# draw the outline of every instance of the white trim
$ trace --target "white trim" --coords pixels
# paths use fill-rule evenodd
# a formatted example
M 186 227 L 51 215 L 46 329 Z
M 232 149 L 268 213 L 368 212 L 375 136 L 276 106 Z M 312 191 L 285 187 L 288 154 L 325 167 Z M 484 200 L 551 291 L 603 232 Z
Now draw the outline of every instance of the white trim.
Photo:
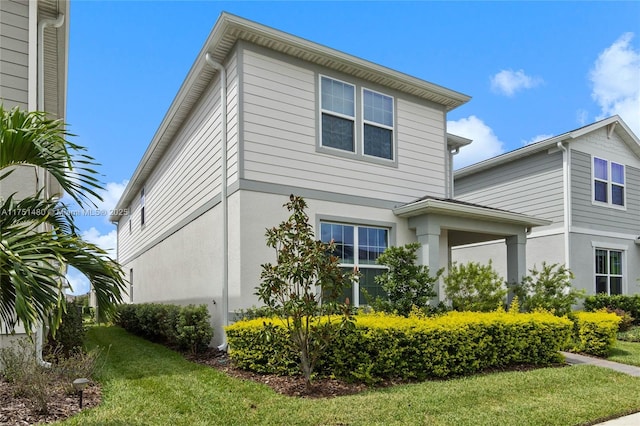
M 539 231 L 533 231 L 527 235 L 528 240 L 529 239 L 538 238 L 549 236 L 561 235 L 564 234 L 564 228 L 560 227 L 562 228 L 557 228 L 547 229 Z
M 621 163 L 603 158 L 592 154 L 591 156 L 591 199 L 592 205 L 627 211 L 626 175 L 627 166 Z M 597 201 L 595 198 L 595 181 L 604 182 L 607 186 L 607 202 Z M 596 159 L 606 162 L 607 176 L 606 180 L 595 177 L 595 165 L 594 163 Z M 623 178 L 624 184 L 615 183 L 613 182 L 612 171 L 612 165 L 614 164 L 622 166 L 624 175 Z M 613 204 L 613 185 L 614 185 L 623 187 L 623 205 Z
M 593 248 L 609 249 L 614 250 L 620 251 L 624 251 L 628 250 L 629 247 L 626 245 L 617 244 L 613 243 L 597 241 L 592 241 L 591 243 Z
M 611 295 L 610 278 L 613 277 L 621 277 L 621 285 L 620 294 L 628 294 L 627 287 L 627 281 L 626 279 L 628 274 L 627 267 L 627 247 L 617 246 L 615 244 L 599 243 L 592 241 L 593 279 L 593 288 L 596 293 L 596 278 L 598 275 L 607 277 L 607 294 Z M 596 251 L 599 250 L 607 251 L 607 270 L 606 274 L 598 274 L 596 271 Z M 610 257 L 609 253 L 612 251 L 616 251 L 621 253 L 621 274 L 612 275 L 610 272 Z
M 358 138 L 357 123 L 357 107 L 358 103 L 356 85 L 339 79 L 322 74 L 318 74 L 318 91 L 319 115 L 318 120 L 320 147 L 335 150 L 341 152 L 348 152 L 354 154 L 358 154 L 357 143 Z M 324 145 L 322 124 L 323 122 L 322 117 L 324 113 L 353 122 L 353 150 L 350 151 L 339 148 Z M 323 88 L 322 83 L 323 78 L 341 83 L 351 87 L 353 92 L 353 116 L 348 115 L 323 108 L 322 99 Z
M 570 233 L 590 235 L 594 236 L 605 237 L 635 241 L 638 237 L 638 235 L 634 234 L 614 233 L 616 232 L 603 231 L 586 228 L 578 227 L 573 227 L 570 229 Z
M 38 24 L 37 20 L 38 10 L 38 3 L 33 1 L 28 3 L 29 10 L 28 33 L 28 110 L 33 111 L 37 110 L 38 95 Z

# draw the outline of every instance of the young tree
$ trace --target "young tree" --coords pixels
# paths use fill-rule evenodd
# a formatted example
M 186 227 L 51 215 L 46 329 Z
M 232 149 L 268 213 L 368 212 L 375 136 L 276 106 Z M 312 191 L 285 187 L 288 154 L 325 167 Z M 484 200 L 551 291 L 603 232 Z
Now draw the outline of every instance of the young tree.
M 378 297 L 370 302 L 371 306 L 376 310 L 408 316 L 414 306 L 424 311 L 429 309 L 431 299 L 437 295 L 434 288 L 442 273 L 442 269 L 438 271 L 435 276 L 431 276 L 428 266 L 416 264 L 417 258 L 416 252 L 420 247 L 420 243 L 412 243 L 404 246 L 387 248 L 377 259 L 378 264 L 386 266 L 388 270 L 374 278 L 387 294 L 387 298 Z M 370 296 L 363 290 L 367 299 Z
M 447 299 L 451 301 L 453 309 L 460 311 L 477 311 L 486 312 L 494 310 L 500 306 L 503 306 L 508 291 L 503 280 L 492 266 L 491 260 L 488 265 L 482 265 L 476 262 L 470 262 L 466 264 L 460 264 L 454 263 L 451 267 L 448 274 L 445 278 L 445 294 Z
M 117 303 L 121 302 L 124 289 L 123 275 L 120 266 L 99 247 L 85 241 L 80 237 L 72 216 L 57 198 L 61 194 L 47 194 L 34 188 L 34 194 L 18 200 L 12 195 L 0 203 L 0 327 L 10 333 L 17 322 L 21 322 L 29 334 L 37 323 L 47 323 L 55 332 L 65 307 L 63 288 L 67 265 L 75 267 L 89 279 L 96 293 L 98 306 L 103 313 L 112 314 Z M 57 181 L 61 188 L 82 207 L 94 199 L 100 199 L 98 192 L 101 188 L 93 168 L 96 164 L 91 157 L 83 154 L 84 148 L 69 141 L 62 120 L 49 120 L 42 112 L 26 112 L 17 108 L 7 111 L 0 104 L 0 183 L 15 170 L 14 166 L 30 165 L 40 167 Z
M 565 315 L 570 313 L 573 305 L 577 303 L 578 299 L 584 298 L 585 294 L 584 290 L 577 290 L 571 285 L 571 281 L 574 277 L 573 273 L 563 265 L 557 264 L 548 264 L 543 261 L 541 270 L 537 270 L 536 266 L 529 270 L 530 274 L 525 277 L 520 285 L 513 286 L 514 293 L 519 297 L 523 309 L 530 312 L 538 308 L 546 309 L 559 316 Z
M 349 324 L 348 306 L 336 302 L 349 281 L 349 275 L 345 274 L 339 266 L 339 259 L 331 253 L 336 249 L 333 243 L 328 244 L 315 240 L 313 231 L 305 210 L 307 206 L 303 198 L 291 194 L 290 201 L 284 206 L 292 213 L 288 220 L 266 231 L 267 245 L 275 249 L 277 257 L 277 264 L 262 264 L 261 282 L 256 294 L 267 306 L 280 314 L 287 328 L 294 349 L 299 353 L 301 370 L 305 378 L 307 389 L 311 389 L 311 379 L 317 360 L 330 343 L 337 327 Z M 332 321 L 331 312 L 344 312 L 340 322 Z

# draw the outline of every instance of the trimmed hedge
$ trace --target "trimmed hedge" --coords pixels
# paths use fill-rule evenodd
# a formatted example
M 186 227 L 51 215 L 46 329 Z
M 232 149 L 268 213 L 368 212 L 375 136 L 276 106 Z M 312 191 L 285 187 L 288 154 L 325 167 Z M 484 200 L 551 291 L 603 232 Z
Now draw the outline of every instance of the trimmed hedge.
M 607 356 L 615 343 L 619 324 L 621 319 L 618 315 L 604 311 L 596 312 L 577 312 L 573 314 L 576 328 L 575 333 L 575 339 L 577 346 L 574 350 L 597 356 Z
M 336 321 L 336 339 L 320 361 L 317 370 L 319 375 L 332 375 L 349 380 L 372 382 L 385 378 L 424 379 L 430 377 L 445 377 L 475 373 L 484 369 L 521 364 L 533 364 L 544 365 L 561 361 L 560 351 L 571 337 L 572 324 L 570 320 L 547 313 L 517 314 L 501 312 L 486 313 L 468 312 L 451 312 L 442 316 L 426 318 L 411 317 L 407 318 L 380 313 L 355 316 L 355 327 L 338 329 L 340 321 Z M 262 373 L 297 374 L 297 355 L 287 343 L 287 332 L 279 318 L 263 318 L 234 323 L 226 329 L 231 358 L 238 367 Z
M 189 350 L 194 353 L 202 351 L 207 348 L 213 336 L 213 329 L 210 324 L 210 317 L 206 305 L 193 305 L 181 306 L 175 305 L 146 303 L 148 304 L 126 304 L 118 306 L 116 319 L 115 323 L 130 332 L 149 340 L 178 347 L 185 350 Z
M 598 311 L 604 309 L 616 310 L 617 309 L 624 311 L 629 314 L 634 318 L 634 323 L 640 325 L 640 294 L 632 295 L 616 295 L 598 294 L 586 297 L 584 304 L 585 311 Z

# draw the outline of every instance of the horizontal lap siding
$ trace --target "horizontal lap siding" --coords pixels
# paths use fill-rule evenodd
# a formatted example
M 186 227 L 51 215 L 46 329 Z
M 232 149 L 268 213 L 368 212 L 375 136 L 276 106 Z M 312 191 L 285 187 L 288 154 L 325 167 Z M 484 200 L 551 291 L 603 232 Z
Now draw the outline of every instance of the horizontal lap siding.
M 140 194 L 136 195 L 132 201 L 130 217 L 120 222 L 119 229 L 119 260 L 125 260 L 138 255 L 141 250 L 158 242 L 158 238 L 170 230 L 175 230 L 178 225 L 221 192 L 221 118 L 219 76 L 215 76 L 213 83 L 207 88 L 183 125 L 177 133 L 171 145 L 147 180 L 145 187 L 145 224 L 143 229 L 140 223 Z M 238 171 L 237 152 L 237 74 L 234 66 L 230 65 L 227 84 L 228 90 L 228 115 L 229 155 L 228 168 L 230 177 L 237 180 Z M 127 220 L 132 220 L 132 231 L 130 234 Z
M 539 217 L 554 221 L 549 227 L 556 227 L 563 222 L 564 201 L 562 163 L 562 152 L 549 154 L 545 151 L 519 160 L 495 167 L 489 170 L 455 180 L 455 198 L 470 202 Z
M 244 150 L 243 155 L 244 177 L 250 180 L 287 185 L 394 201 L 411 201 L 428 193 L 435 195 L 444 195 L 444 116 L 442 111 L 417 104 L 404 99 L 397 99 L 398 168 L 316 152 L 317 138 L 316 72 L 312 70 L 246 49 L 243 53 L 243 136 Z
M 0 0 L 0 102 L 7 108 L 18 106 L 26 109 L 28 105 L 28 27 L 29 5 L 26 1 L 20 2 L 5 0 Z
M 572 151 L 572 214 L 573 218 L 572 225 L 596 230 L 620 233 L 630 233 L 636 236 L 640 231 L 640 169 L 626 165 L 626 210 L 607 207 L 592 204 L 592 189 L 591 154 L 576 151 Z M 607 159 L 606 155 L 600 154 L 601 157 Z

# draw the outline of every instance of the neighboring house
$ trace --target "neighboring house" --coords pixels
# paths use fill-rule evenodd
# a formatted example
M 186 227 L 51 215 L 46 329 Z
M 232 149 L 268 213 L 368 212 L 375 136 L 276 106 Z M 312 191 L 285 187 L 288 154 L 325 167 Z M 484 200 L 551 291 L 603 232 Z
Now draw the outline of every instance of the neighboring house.
M 575 273 L 574 287 L 585 289 L 588 293 L 629 294 L 639 293 L 640 259 L 640 140 L 617 115 L 458 170 L 455 174 L 455 196 L 459 199 L 514 211 L 547 219 L 552 224 L 537 228 L 528 235 L 527 252 L 527 267 L 541 266 L 542 262 L 565 264 Z M 500 242 L 455 248 L 453 258 L 462 262 L 472 260 L 484 262 L 492 259 L 499 271 L 506 271 L 502 258 L 506 247 Z
M 216 332 L 215 343 L 223 343 L 222 325 L 227 324 L 235 311 L 259 304 L 256 294 L 262 263 L 275 261 L 275 253 L 265 245 L 265 230 L 285 220 L 288 215 L 283 207 L 292 193 L 306 198 L 317 238 L 336 241 L 343 267 L 357 267 L 362 275 L 348 294 L 355 305 L 365 304 L 359 288 L 378 293 L 373 277 L 383 271 L 374 261 L 386 247 L 418 241 L 422 246 L 419 260 L 434 271 L 449 264 L 450 246 L 502 238 L 510 250 L 504 255 L 511 277 L 525 272 L 526 230 L 550 222 L 525 215 L 452 200 L 452 156 L 470 140 L 446 134 L 447 112 L 470 100 L 466 95 L 235 16 L 222 14 L 204 45 L 129 182 L 111 218 L 118 225 L 118 259 L 128 276 L 130 302 L 201 303 L 208 305 Z
M 68 25 L 69 3 L 65 0 L 0 0 L 0 101 L 6 110 L 17 106 L 28 111 L 40 110 L 48 112 L 51 118 L 65 119 L 66 101 Z M 0 199 L 15 193 L 16 200 L 33 195 L 39 190 L 44 188 L 45 193 L 52 195 L 60 193 L 58 182 L 38 168 L 24 166 L 18 168 L 8 177 L 2 180 L 0 191 Z M 17 329 L 15 336 L 0 335 L 0 348 L 10 340 L 23 334 L 24 329 Z

